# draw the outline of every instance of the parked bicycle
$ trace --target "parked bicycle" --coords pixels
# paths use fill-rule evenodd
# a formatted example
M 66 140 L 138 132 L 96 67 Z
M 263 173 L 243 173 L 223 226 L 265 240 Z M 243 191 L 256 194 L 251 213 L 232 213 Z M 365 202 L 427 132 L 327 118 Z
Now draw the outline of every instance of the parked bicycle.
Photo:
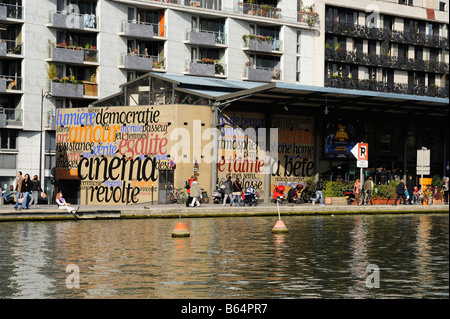
M 206 191 L 202 188 L 201 191 L 202 189 L 202 194 L 201 198 L 199 198 L 200 203 L 202 204 L 209 203 L 209 197 Z
M 163 203 L 166 204 L 182 204 L 186 203 L 187 199 L 187 195 L 186 194 L 183 190 L 182 188 L 174 188 L 173 185 L 167 185 L 167 188 L 166 193 L 163 199 Z
M 358 201 L 359 199 L 359 205 L 373 205 L 372 198 L 372 194 L 370 190 L 365 190 L 363 194 L 360 195 Z

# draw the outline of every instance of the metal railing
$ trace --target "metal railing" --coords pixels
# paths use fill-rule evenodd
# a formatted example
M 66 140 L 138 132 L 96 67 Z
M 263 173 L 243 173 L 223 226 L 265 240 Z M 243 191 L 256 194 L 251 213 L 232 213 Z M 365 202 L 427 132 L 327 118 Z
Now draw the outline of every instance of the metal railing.
M 187 60 L 185 66 L 185 71 L 190 74 L 202 75 L 209 76 L 213 76 L 217 75 L 226 76 L 227 74 L 227 65 L 216 60 L 212 59 L 199 59 L 195 60 Z
M 66 20 L 67 27 L 72 28 L 76 26 L 80 26 L 87 29 L 99 29 L 99 17 L 93 13 L 89 14 L 81 14 L 73 12 L 61 11 L 49 11 L 49 20 L 50 24 L 54 25 L 54 14 L 63 15 L 67 16 Z
M 246 65 L 246 66 L 244 69 L 244 78 L 249 78 L 249 74 L 251 71 L 252 70 L 267 71 L 267 72 L 270 76 L 271 80 L 276 80 L 278 81 L 282 79 L 282 72 L 279 68 L 259 67 L 261 66 L 249 65 L 251 66 Z
M 153 68 L 158 68 L 165 69 L 166 65 L 165 64 L 165 57 L 146 55 L 148 54 L 139 54 L 131 52 L 132 53 L 127 53 L 122 55 L 122 65 L 125 65 L 125 60 L 127 56 L 136 57 L 144 59 L 152 59 L 153 61 Z
M 415 33 L 407 31 L 392 30 L 387 28 L 376 28 L 374 27 L 370 28 L 364 25 L 359 25 L 333 21 L 327 21 L 325 24 L 325 31 L 329 33 L 356 37 L 384 41 L 389 41 L 399 43 L 409 44 L 448 49 L 449 45 L 448 38 L 435 35 L 424 34 L 419 32 Z
M 403 83 L 389 83 L 368 79 L 358 79 L 337 76 L 333 77 L 327 77 L 325 80 L 325 87 L 341 88 L 346 89 L 350 89 L 391 93 L 415 95 L 443 98 L 448 98 L 449 94 L 448 87 L 439 87 L 435 85 L 426 86 L 421 84 L 410 85 Z
M 305 23 L 309 26 L 311 27 L 316 26 L 319 24 L 319 14 L 315 12 L 311 12 L 299 11 L 297 17 L 297 22 L 301 23 Z
M 22 90 L 22 78 L 18 76 L 12 76 L 4 75 L 0 75 L 0 80 L 3 80 L 6 84 L 6 90 L 18 90 L 18 91 Z
M 72 46 L 62 43 L 58 43 L 60 44 L 52 44 L 50 47 L 50 53 L 49 55 L 51 59 L 52 57 L 52 48 L 55 48 L 65 50 L 74 50 L 83 51 L 83 58 L 84 62 L 94 62 L 94 63 L 98 62 L 98 50 L 97 50 L 94 45 L 93 47 L 89 46 L 89 48 L 85 48 L 78 46 Z
M 0 108 L 0 114 L 5 114 L 6 116 L 6 124 L 9 125 L 22 125 L 22 121 L 23 111 L 22 109 L 16 109 L 4 108 Z
M 281 9 L 267 5 L 262 5 L 250 3 L 242 3 L 239 5 L 240 11 L 241 14 L 248 15 L 267 18 L 273 19 L 277 19 L 278 20 L 282 18 L 281 15 Z
M 227 44 L 226 37 L 226 33 L 225 33 L 221 31 L 213 31 L 197 29 L 192 29 L 192 28 L 186 30 L 186 38 L 185 36 L 186 41 L 190 42 L 191 40 L 190 35 L 191 37 L 191 32 L 196 32 L 208 34 L 213 34 L 214 36 L 214 44 L 222 45 L 226 45 Z
M 249 35 L 245 38 L 244 43 L 244 47 L 247 48 L 251 47 L 251 42 L 253 41 L 257 41 L 262 44 L 266 43 L 271 46 L 271 50 L 274 51 L 282 51 L 282 41 L 278 39 L 264 40 L 268 37 L 266 36 L 257 35 L 251 36 L 253 35 Z
M 22 42 L 15 40 L 6 40 L 2 39 L 1 41 L 0 39 L 0 43 L 6 43 L 6 54 L 19 55 L 23 55 L 23 42 Z
M 153 36 L 164 37 L 166 36 L 166 25 L 162 24 L 154 23 L 150 23 L 133 20 L 123 20 L 122 23 L 122 33 L 126 33 L 127 29 L 127 24 L 141 25 L 144 26 L 152 27 L 153 29 Z
M 0 3 L 0 7 L 6 7 L 6 18 L 22 20 L 23 18 L 23 7 L 21 6 L 10 4 L 8 4 Z
M 330 61 L 344 63 L 348 63 L 369 66 L 406 70 L 428 72 L 443 74 L 449 71 L 449 64 L 444 62 L 439 62 L 430 60 L 416 59 L 411 59 L 400 57 L 384 55 L 370 54 L 362 52 L 342 50 L 343 49 L 334 49 L 326 48 L 325 53 L 325 60 Z

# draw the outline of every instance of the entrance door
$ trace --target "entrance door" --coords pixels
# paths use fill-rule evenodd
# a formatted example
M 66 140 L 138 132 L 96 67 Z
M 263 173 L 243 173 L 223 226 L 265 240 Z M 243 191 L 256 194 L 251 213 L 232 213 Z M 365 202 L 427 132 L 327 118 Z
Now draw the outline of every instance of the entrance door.
M 174 171 L 172 170 L 160 170 L 159 173 L 158 202 L 162 203 L 168 189 L 171 187 L 173 188 L 174 180 Z

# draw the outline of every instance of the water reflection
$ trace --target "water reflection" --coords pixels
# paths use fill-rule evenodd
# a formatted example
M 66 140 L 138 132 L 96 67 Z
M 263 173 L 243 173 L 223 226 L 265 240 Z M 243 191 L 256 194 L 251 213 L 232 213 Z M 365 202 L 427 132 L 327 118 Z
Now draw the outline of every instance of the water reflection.
M 448 298 L 448 246 L 449 234 L 448 215 L 421 215 L 389 216 L 303 216 L 282 218 L 289 230 L 288 234 L 272 234 L 271 230 L 277 219 L 264 217 L 191 219 L 184 221 L 191 234 L 189 238 L 174 238 L 170 236 L 176 221 L 172 219 L 56 222 L 22 222 L 0 223 L 0 298 L 260 298 Z M 380 289 L 366 288 L 366 266 L 374 263 L 380 267 Z M 76 264 L 80 270 L 80 289 L 69 289 L 64 285 L 68 274 L 64 271 L 69 264 Z

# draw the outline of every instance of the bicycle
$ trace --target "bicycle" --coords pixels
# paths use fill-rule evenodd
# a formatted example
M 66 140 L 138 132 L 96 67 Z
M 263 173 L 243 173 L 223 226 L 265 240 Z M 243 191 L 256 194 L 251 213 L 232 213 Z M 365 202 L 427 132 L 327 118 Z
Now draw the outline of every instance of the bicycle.
M 372 199 L 371 197 L 372 195 L 371 190 L 365 190 L 363 194 L 362 194 L 363 196 L 360 195 L 359 199 L 359 205 L 373 205 Z
M 202 204 L 209 203 L 209 197 L 206 191 L 202 188 L 201 191 L 202 189 L 202 194 L 201 198 L 199 198 L 200 203 Z
M 163 204 L 172 204 L 177 203 L 177 198 L 175 194 L 173 189 L 173 185 L 167 185 L 167 188 L 166 193 L 163 199 Z
M 178 204 L 185 204 L 187 200 L 187 196 L 185 192 L 184 193 L 183 188 L 182 188 L 175 189 L 176 193 L 175 194 L 176 200 Z

